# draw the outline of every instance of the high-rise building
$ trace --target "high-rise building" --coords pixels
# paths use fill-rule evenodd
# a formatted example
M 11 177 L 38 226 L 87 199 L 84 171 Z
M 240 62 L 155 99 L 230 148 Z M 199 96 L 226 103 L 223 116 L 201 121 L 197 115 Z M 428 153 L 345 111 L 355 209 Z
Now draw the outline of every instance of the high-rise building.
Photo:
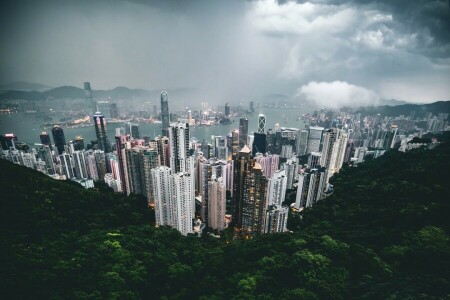
M 276 154 L 276 150 L 275 139 L 276 134 L 272 129 L 268 129 L 266 137 L 266 142 L 267 146 L 266 148 L 267 152 L 271 153 L 272 154 Z
M 63 129 L 58 125 L 55 125 L 52 129 L 53 140 L 58 153 L 60 155 L 65 151 L 65 147 L 66 143 Z
M 289 210 L 288 206 L 274 205 L 269 205 L 266 213 L 265 220 L 264 229 L 264 233 L 281 233 L 287 231 L 286 225 L 287 227 L 288 214 Z
M 306 154 L 308 142 L 308 131 L 307 129 L 303 129 L 298 132 L 296 150 L 297 156 L 301 156 Z
M 285 170 L 278 170 L 272 177 L 268 179 L 267 192 L 267 205 L 277 205 L 281 206 L 285 199 L 286 190 L 287 184 L 287 178 Z
M 148 201 L 149 205 L 153 205 L 154 203 L 153 188 L 153 184 L 151 174 L 151 170 L 160 166 L 160 162 L 158 152 L 156 148 L 145 147 L 141 152 L 142 157 L 141 158 L 141 170 L 142 174 L 141 178 L 143 186 L 143 191 Z
M 308 158 L 308 160 L 307 164 L 310 169 L 313 169 L 320 165 L 321 158 L 322 154 L 321 152 L 312 152 Z
M 130 192 L 129 182 L 127 161 L 126 157 L 126 153 L 127 145 L 129 141 L 129 137 L 127 135 L 123 134 L 121 135 L 115 135 L 116 153 L 118 158 L 119 166 L 119 172 L 122 192 L 129 194 Z
M 73 170 L 73 166 L 71 158 L 69 154 L 64 153 L 64 154 L 59 155 L 62 171 L 62 175 L 66 175 L 66 179 L 70 179 L 75 177 L 74 174 Z
M 250 149 L 245 145 L 240 151 L 238 155 L 234 158 L 233 169 L 233 214 L 232 212 L 233 221 L 239 229 L 242 225 L 242 211 L 244 192 L 244 183 L 245 179 L 249 174 L 254 165 L 254 160 L 251 159 L 251 153 Z
M 80 151 L 85 149 L 84 142 L 83 138 L 80 136 L 76 136 L 74 140 L 72 141 L 73 147 L 75 151 Z
M 324 129 L 323 127 L 312 126 L 310 127 L 309 128 L 308 141 L 306 153 L 316 152 L 320 152 L 320 146 L 322 138 L 322 133 Z
M 229 117 L 230 113 L 230 107 L 228 103 L 225 104 L 225 109 L 224 113 L 225 117 Z
M 75 177 L 78 179 L 87 179 L 88 175 L 86 167 L 85 155 L 84 151 L 82 151 L 76 150 L 72 155 L 74 163 L 75 171 Z
M 97 110 L 96 104 L 93 99 L 92 91 L 91 87 L 90 82 L 84 82 L 84 87 L 86 99 L 87 99 L 88 103 L 90 106 L 91 107 L 90 112 L 95 113 Z
M 208 183 L 209 202 L 208 209 L 208 215 L 209 217 L 208 222 L 208 226 L 214 229 L 220 230 L 220 231 L 224 229 L 225 225 L 226 201 L 226 189 L 222 177 L 217 178 L 214 176 Z
M 171 179 L 170 183 L 172 211 L 172 218 L 173 216 L 172 226 L 179 231 L 184 235 L 192 232 L 193 222 L 195 210 L 195 194 L 193 189 L 194 183 L 193 175 L 188 173 L 180 172 L 179 173 L 171 175 Z
M 214 139 L 214 149 L 215 157 L 220 160 L 227 160 L 228 158 L 228 152 L 227 141 L 226 136 L 215 136 Z
M 168 136 L 159 136 L 154 138 L 157 145 L 158 152 L 160 157 L 160 161 L 161 165 L 168 166 L 170 166 L 170 158 L 169 160 L 170 154 L 170 145 Z
M 298 164 L 296 159 L 294 158 L 290 158 L 292 159 L 288 159 L 285 163 L 282 164 L 282 170 L 285 170 L 287 178 L 287 189 L 291 189 L 293 188 L 293 184 L 297 176 L 298 170 Z
M 339 171 L 342 166 L 344 160 L 347 143 L 348 138 L 346 133 L 340 129 L 333 128 L 326 131 L 324 135 L 322 154 L 321 158 L 320 165 L 328 169 L 328 177 L 331 177 L 335 173 Z
M 168 136 L 168 132 L 170 124 L 169 106 L 168 101 L 168 95 L 166 91 L 162 91 L 164 92 L 161 92 L 161 110 L 162 130 L 162 135 L 164 136 Z
M 44 145 L 38 149 L 37 157 L 38 156 L 44 163 L 45 161 L 45 169 L 46 169 L 45 173 L 50 175 L 54 175 L 56 172 L 56 171 L 52 156 L 52 152 L 50 148 L 50 146 Z
M 105 152 L 102 150 L 94 150 L 94 154 L 96 163 L 97 171 L 99 179 L 103 179 L 106 173 L 107 173 L 106 158 Z
M 278 169 L 279 163 L 279 159 L 280 159 L 279 155 L 273 154 L 268 154 L 264 155 L 260 154 L 262 155 L 257 155 L 255 158 L 256 161 L 259 162 L 262 168 L 264 176 L 267 178 L 271 178 Z
M 171 169 L 166 166 L 162 166 L 151 170 L 153 186 L 153 192 L 154 198 L 155 208 L 156 226 L 174 226 L 172 223 L 173 216 L 172 215 L 171 189 L 170 185 Z
M 106 153 L 110 152 L 109 145 L 107 141 L 107 133 L 106 122 L 104 116 L 101 112 L 96 112 L 93 116 L 96 135 L 99 149 L 105 152 Z
M 231 133 L 232 152 L 232 157 L 234 157 L 238 155 L 240 149 L 239 144 L 239 130 L 237 129 L 233 129 Z
M 185 173 L 171 174 L 170 168 L 163 166 L 151 170 L 152 180 L 154 183 L 153 187 L 155 198 L 155 207 L 156 223 L 159 227 L 164 225 L 173 227 L 185 235 L 192 232 L 192 224 L 194 216 L 194 212 L 192 210 L 193 193 L 191 190 L 192 187 L 190 174 Z
M 240 232 L 243 237 L 249 238 L 259 236 L 264 230 L 264 221 L 267 204 L 266 203 L 266 179 L 262 173 L 261 165 L 255 162 L 253 167 L 244 179 L 242 192 L 242 211 L 240 225 L 241 223 Z
M 170 157 L 170 166 L 173 174 L 180 172 L 191 172 L 188 168 L 187 161 L 189 154 L 189 125 L 185 123 L 172 123 L 169 128 Z
M 246 145 L 247 145 L 248 127 L 248 119 L 244 117 L 241 117 L 239 121 L 239 147 L 242 148 Z
M 321 199 L 322 199 L 325 188 L 326 188 L 328 175 L 326 168 L 321 167 L 317 169 L 308 169 L 303 173 L 299 175 L 298 187 L 297 188 L 296 201 L 294 207 L 299 210 L 310 207 L 315 203 Z
M 259 114 L 258 119 L 258 131 L 256 132 L 261 133 L 265 134 L 263 133 L 265 133 L 266 120 L 266 116 L 263 114 Z
M 99 177 L 97 169 L 97 165 L 95 155 L 93 150 L 89 150 L 85 152 L 85 158 L 88 175 L 89 178 L 94 180 L 95 181 L 99 180 Z
M 266 134 L 264 133 L 254 133 L 254 138 L 252 146 L 252 155 L 254 156 L 257 154 L 255 153 L 260 153 L 265 154 L 266 152 L 266 144 L 267 146 Z
M 40 140 L 42 145 L 46 145 L 50 147 L 51 151 L 52 149 L 52 147 L 50 137 L 48 133 L 44 131 L 40 135 Z
M 250 100 L 249 109 L 250 112 L 254 112 L 254 103 L 255 102 L 251 101 Z

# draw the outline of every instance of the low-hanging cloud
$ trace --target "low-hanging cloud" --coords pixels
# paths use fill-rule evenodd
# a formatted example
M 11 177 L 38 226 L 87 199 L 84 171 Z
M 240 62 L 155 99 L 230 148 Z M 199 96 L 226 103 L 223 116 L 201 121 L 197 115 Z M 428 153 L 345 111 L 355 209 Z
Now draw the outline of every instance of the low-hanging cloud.
M 367 105 L 372 105 L 378 102 L 379 96 L 374 92 L 363 87 L 350 84 L 344 81 L 320 82 L 313 81 L 300 87 L 297 91 L 297 97 L 301 98 L 314 103 L 319 106 L 326 107 L 339 107 L 344 106 Z

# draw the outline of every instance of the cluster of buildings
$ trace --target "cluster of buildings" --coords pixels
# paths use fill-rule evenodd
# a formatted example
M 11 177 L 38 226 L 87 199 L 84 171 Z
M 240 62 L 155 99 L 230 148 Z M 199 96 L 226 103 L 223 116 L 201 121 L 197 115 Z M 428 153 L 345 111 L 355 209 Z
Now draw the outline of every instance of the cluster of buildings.
M 185 235 L 194 232 L 194 225 L 215 230 L 219 232 L 232 225 L 235 237 L 250 238 L 263 234 L 285 232 L 290 209 L 300 211 L 312 206 L 331 192 L 330 178 L 340 170 L 344 164 L 357 165 L 369 156 L 376 158 L 387 150 L 406 143 L 414 137 L 420 136 L 423 132 L 407 133 L 411 130 L 408 118 L 390 118 L 378 116 L 363 116 L 339 111 L 327 112 L 316 112 L 309 125 L 302 129 L 281 127 L 276 123 L 275 128 L 267 129 L 265 114 L 258 114 L 258 127 L 250 133 L 247 117 L 240 118 L 238 127 L 225 136 L 213 136 L 210 141 L 190 140 L 190 122 L 170 122 L 168 94 L 161 92 L 161 109 L 162 131 L 160 136 L 140 138 L 137 124 L 127 123 L 124 127 L 116 128 L 114 142 L 108 141 L 105 117 L 100 111 L 93 114 L 97 142 L 86 149 L 82 137 L 66 142 L 63 129 L 55 125 L 52 130 L 53 144 L 48 132 L 40 134 L 41 144 L 31 150 L 19 143 L 14 133 L 2 136 L 1 158 L 35 169 L 56 179 L 72 179 L 87 187 L 93 187 L 94 181 L 102 180 L 116 192 L 143 195 L 155 212 L 157 226 L 171 226 Z M 287 192 L 296 196 L 294 204 L 285 200 Z M 437 126 L 436 117 L 430 116 L 426 124 Z M 446 120 L 449 116 L 439 114 L 437 120 Z M 227 103 L 224 114 L 230 114 Z

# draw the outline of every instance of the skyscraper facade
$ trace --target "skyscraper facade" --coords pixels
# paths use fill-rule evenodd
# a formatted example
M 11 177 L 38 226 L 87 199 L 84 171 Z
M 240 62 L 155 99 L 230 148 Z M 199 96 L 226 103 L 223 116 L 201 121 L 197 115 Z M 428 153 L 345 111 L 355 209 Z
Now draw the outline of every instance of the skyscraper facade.
M 254 156 L 257 154 L 255 153 L 260 153 L 265 154 L 266 152 L 266 145 L 267 143 L 266 138 L 266 134 L 264 133 L 254 133 L 254 138 L 252 146 L 252 155 Z
M 264 233 L 270 234 L 271 233 L 281 233 L 286 231 L 287 222 L 288 218 L 289 206 L 273 205 L 269 205 L 266 213 L 264 225 Z
M 241 223 L 240 232 L 243 237 L 255 237 L 263 233 L 265 213 L 266 209 L 266 179 L 262 173 L 261 165 L 255 162 L 253 167 L 247 176 L 245 176 L 243 184 L 242 203 Z
M 164 136 L 168 136 L 168 132 L 170 124 L 169 106 L 168 101 L 168 95 L 166 91 L 162 91 L 164 92 L 161 92 L 161 99 L 160 97 L 161 103 L 161 110 L 162 130 L 162 135 Z
M 287 178 L 285 170 L 279 170 L 274 173 L 273 177 L 268 179 L 267 192 L 267 205 L 277 205 L 281 206 L 285 198 L 287 183 Z
M 316 152 L 320 152 L 320 146 L 322 138 L 322 133 L 324 129 L 323 127 L 311 126 L 310 128 L 309 126 L 308 141 L 306 153 Z
M 63 129 L 58 125 L 55 125 L 52 129 L 53 141 L 54 139 L 55 146 L 57 150 L 58 154 L 60 154 L 60 155 L 65 151 L 65 147 L 66 143 Z
M 44 131 L 40 135 L 40 140 L 42 145 L 46 145 L 50 147 L 51 151 L 52 149 L 52 147 L 50 137 L 48 133 Z
M 247 146 L 248 128 L 248 119 L 244 117 L 241 117 L 239 121 L 239 147 L 242 149 L 246 144 Z
M 90 112 L 95 113 L 97 110 L 96 104 L 93 99 L 92 91 L 91 87 L 90 82 L 84 82 L 84 85 L 85 95 L 89 105 L 90 105 Z
M 261 133 L 265 133 L 266 120 L 266 116 L 263 114 L 259 114 L 258 119 L 258 131 L 256 132 Z
M 217 178 L 214 176 L 208 184 L 209 202 L 208 210 L 209 208 L 208 217 L 209 215 L 208 226 L 214 229 L 220 230 L 220 231 L 224 229 L 225 225 L 226 201 L 226 189 L 222 177 Z
M 185 123 L 172 123 L 169 128 L 170 157 L 170 165 L 173 174 L 180 172 L 190 172 L 187 161 L 189 153 L 189 125 Z
M 96 112 L 93 116 L 96 135 L 99 149 L 105 152 L 106 153 L 110 152 L 109 146 L 107 142 L 107 134 L 106 121 L 103 114 L 100 112 Z

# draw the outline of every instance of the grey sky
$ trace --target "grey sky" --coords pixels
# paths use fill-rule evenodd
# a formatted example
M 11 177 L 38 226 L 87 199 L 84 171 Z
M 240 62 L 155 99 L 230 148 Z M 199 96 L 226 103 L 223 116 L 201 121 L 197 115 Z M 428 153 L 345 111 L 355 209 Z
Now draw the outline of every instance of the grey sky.
M 23 80 L 51 85 L 75 85 L 81 87 L 83 81 L 91 81 L 94 88 L 105 89 L 121 86 L 150 89 L 185 87 L 194 87 L 204 91 L 205 101 L 239 100 L 274 93 L 280 93 L 318 101 L 325 104 L 361 102 L 370 103 L 381 97 L 421 102 L 450 99 L 450 14 L 449 1 L 402 0 L 392 1 L 345 1 L 341 0 L 281 1 L 121 1 L 117 0 L 79 1 L 19 1 L 1 4 L 0 36 L 2 41 L 0 68 L 0 81 L 4 83 L 19 80 Z

